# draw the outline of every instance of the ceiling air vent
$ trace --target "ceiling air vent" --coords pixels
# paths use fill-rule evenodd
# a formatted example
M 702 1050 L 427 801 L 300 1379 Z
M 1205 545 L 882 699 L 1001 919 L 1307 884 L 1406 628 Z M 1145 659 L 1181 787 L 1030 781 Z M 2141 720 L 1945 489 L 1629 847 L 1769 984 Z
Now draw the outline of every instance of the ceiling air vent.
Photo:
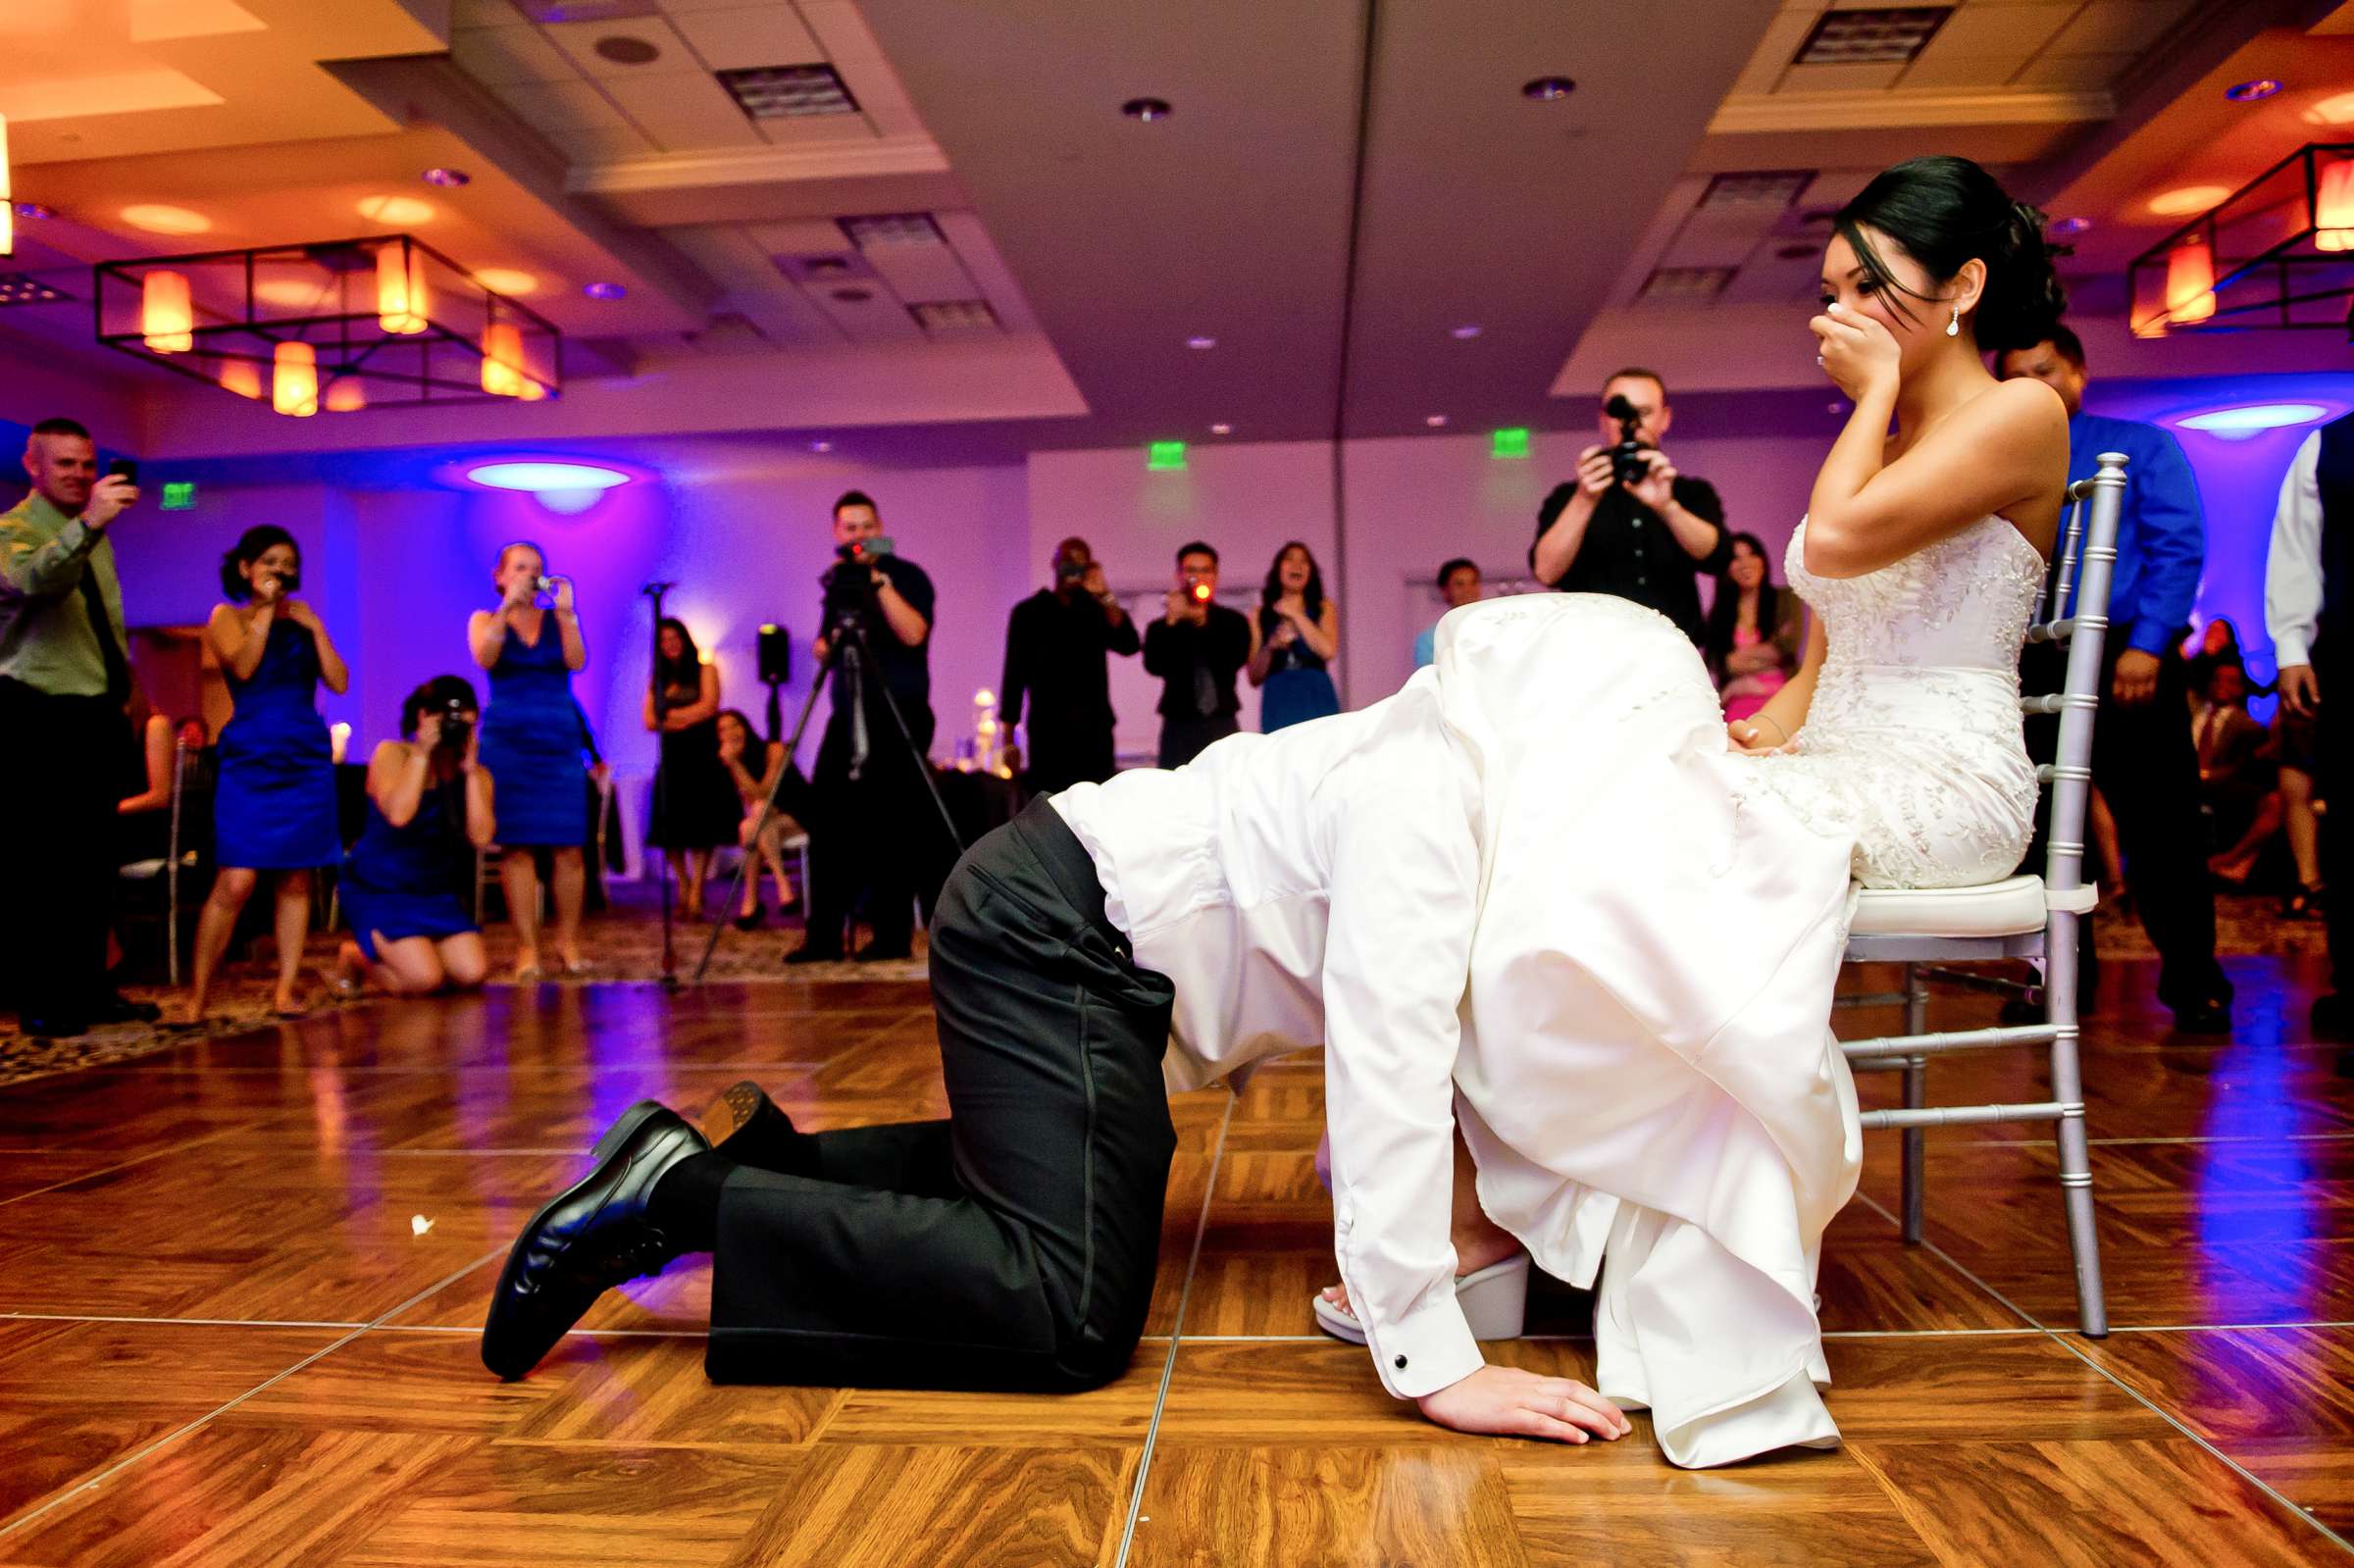
M 1736 269 L 1721 267 L 1670 267 L 1656 270 L 1646 281 L 1638 297 L 1643 303 L 1703 303 L 1714 300 L 1731 281 Z
M 998 332 L 1001 329 L 993 309 L 986 300 L 975 299 L 915 304 L 909 307 L 910 314 L 926 334 L 935 337 Z
M 939 246 L 946 242 L 931 215 L 923 213 L 842 218 L 839 223 L 845 235 L 862 251 L 895 246 Z
M 1787 208 L 1815 177 L 1814 171 L 1769 172 L 1728 173 L 1714 176 L 1698 204 L 1698 211 L 1717 214 L 1778 212 Z
M 70 302 L 74 297 L 28 274 L 21 273 L 0 273 L 0 306 L 36 305 Z
M 1823 14 L 1792 61 L 1799 65 L 1837 65 L 1910 62 L 1920 53 L 1955 8 L 1949 5 L 1875 9 L 1834 10 Z
M 749 119 L 757 120 L 809 117 L 857 113 L 859 106 L 832 65 L 816 64 L 724 70 L 714 74 Z

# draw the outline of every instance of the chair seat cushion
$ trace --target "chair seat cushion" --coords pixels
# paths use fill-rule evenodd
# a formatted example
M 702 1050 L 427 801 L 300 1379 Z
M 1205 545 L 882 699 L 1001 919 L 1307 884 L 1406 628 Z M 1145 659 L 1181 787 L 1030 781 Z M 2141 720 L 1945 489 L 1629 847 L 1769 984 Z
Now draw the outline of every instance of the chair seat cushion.
M 2048 919 L 2041 878 L 2022 874 L 2001 882 L 1971 886 L 1930 889 L 1862 889 L 1850 936 L 1999 936 L 2041 931 Z

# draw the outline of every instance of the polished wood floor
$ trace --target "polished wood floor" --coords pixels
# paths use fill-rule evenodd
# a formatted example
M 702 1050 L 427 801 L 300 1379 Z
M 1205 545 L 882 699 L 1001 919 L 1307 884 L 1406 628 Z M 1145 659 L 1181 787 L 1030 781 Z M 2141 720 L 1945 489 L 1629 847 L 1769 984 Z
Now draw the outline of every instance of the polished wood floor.
M 1312 1176 L 1321 1084 L 1312 1058 L 1264 1072 L 1242 1098 L 1185 1097 L 1151 1335 L 1122 1381 L 1078 1398 L 709 1387 L 699 1372 L 708 1267 L 693 1259 L 609 1297 L 533 1379 L 502 1387 L 479 1368 L 474 1333 L 506 1241 L 615 1113 L 649 1092 L 689 1106 L 748 1074 L 816 1127 L 940 1113 L 942 1096 L 919 985 L 732 986 L 671 997 L 648 986 L 560 988 L 361 1008 L 0 1092 L 0 1563 L 94 1568 L 169 1565 L 526 1565 L 1437 1564 L 2253 1564 L 2341 1560 L 2354 1513 L 2354 1087 L 2302 1031 L 2311 961 L 2238 959 L 2241 1029 L 2224 1045 L 2167 1036 L 2142 965 L 2110 965 L 2110 1012 L 2090 1032 L 2088 1078 L 2114 1337 L 2077 1338 L 2049 1148 L 2025 1129 L 1957 1129 L 1932 1138 L 1929 1245 L 1900 1244 L 1893 1142 L 1875 1139 L 1864 1190 L 1829 1237 L 1820 1287 L 1844 1447 L 1696 1474 L 1667 1467 L 1641 1417 L 1629 1441 L 1580 1449 L 1451 1436 L 1384 1397 L 1359 1352 L 1314 1334 L 1308 1292 L 1330 1274 L 1329 1208 Z M 1590 1376 L 1579 1296 L 1546 1292 L 1530 1338 L 1496 1351 L 1516 1364 Z M 2041 1098 L 2031 1061 L 1941 1063 L 1939 1097 Z M 1988 1002 L 1941 996 L 1940 1020 L 1978 1020 Z M 1854 1012 L 1841 1030 L 1882 1032 L 1893 1020 Z

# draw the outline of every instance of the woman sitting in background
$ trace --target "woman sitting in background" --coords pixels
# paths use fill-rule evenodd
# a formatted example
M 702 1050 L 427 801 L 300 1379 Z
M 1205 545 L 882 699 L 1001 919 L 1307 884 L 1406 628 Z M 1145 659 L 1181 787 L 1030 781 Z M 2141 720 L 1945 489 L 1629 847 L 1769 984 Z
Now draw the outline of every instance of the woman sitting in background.
M 366 981 L 393 993 L 424 993 L 440 987 L 478 987 L 486 976 L 487 958 L 482 936 L 459 892 L 470 881 L 475 852 L 495 840 L 492 777 L 479 761 L 478 704 L 472 685 L 460 677 L 442 676 L 414 690 L 402 703 L 401 739 L 380 742 L 369 764 L 367 825 L 345 860 L 340 887 L 343 907 L 356 939 L 341 945 L 337 986 L 348 995 Z
M 319 684 L 340 695 L 349 686 L 346 666 L 314 609 L 291 595 L 299 585 L 300 554 L 294 538 L 279 526 L 262 525 L 247 529 L 221 562 L 224 601 L 213 610 L 205 635 L 226 676 L 235 708 L 220 736 L 214 813 L 216 879 L 197 925 L 186 1023 L 203 1018 L 214 974 L 225 957 L 243 906 L 265 876 L 272 882 L 278 964 L 274 1010 L 281 1017 L 298 1017 L 305 1008 L 296 986 L 311 916 L 313 868 L 333 864 L 341 853 L 330 735 L 315 703 Z
M 2247 685 L 2244 669 L 2233 659 L 2220 655 L 2208 668 L 2202 704 L 2193 721 L 2192 733 L 2199 763 L 2202 800 L 2212 818 L 2211 841 L 2217 848 L 2208 861 L 2209 872 L 2222 885 L 2235 890 L 2245 885 L 2263 851 L 2283 825 L 2283 808 L 2271 734 L 2244 707 Z
M 1298 723 L 1338 713 L 1341 705 L 1327 667 L 1338 651 L 1338 607 L 1325 595 L 1319 569 L 1305 543 L 1295 540 L 1284 545 L 1272 563 L 1262 590 L 1262 604 L 1254 623 L 1254 647 L 1247 669 L 1250 682 L 1262 689 L 1260 715 L 1262 732 L 1271 733 Z
M 739 802 L 719 755 L 716 731 L 720 700 L 719 672 L 705 661 L 684 621 L 665 616 L 657 631 L 657 678 L 664 709 L 657 724 L 654 691 L 650 685 L 642 709 L 646 729 L 659 734 L 660 753 L 647 844 L 663 849 L 680 873 L 682 918 L 691 921 L 701 918 L 703 887 L 716 848 L 736 835 Z
M 1786 598 L 1781 588 L 1771 582 L 1765 548 L 1757 536 L 1743 531 L 1732 535 L 1730 561 L 1717 580 L 1706 630 L 1703 652 L 1719 690 L 1728 722 L 1752 718 L 1787 682 L 1802 662 L 1806 623 L 1802 604 Z
M 771 815 L 756 843 L 752 835 L 763 805 L 785 764 L 785 746 L 773 740 L 760 747 L 750 721 L 740 710 L 722 711 L 717 720 L 718 755 L 734 786 L 742 813 L 736 836 L 753 862 L 744 875 L 742 900 L 734 925 L 745 932 L 759 927 L 766 916 L 758 897 L 759 870 L 764 863 L 773 879 L 780 912 L 793 905 L 796 896 L 784 868 L 783 843 L 803 832 L 798 822 L 781 810 Z M 746 760 L 756 754 L 761 760 L 761 771 L 755 776 Z

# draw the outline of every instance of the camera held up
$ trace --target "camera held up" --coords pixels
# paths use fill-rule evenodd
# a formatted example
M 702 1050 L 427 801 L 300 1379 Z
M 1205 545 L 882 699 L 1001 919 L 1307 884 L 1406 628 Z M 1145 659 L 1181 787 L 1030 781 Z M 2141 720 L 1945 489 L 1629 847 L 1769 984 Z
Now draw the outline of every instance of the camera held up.
M 1649 473 L 1649 462 L 1643 454 L 1649 449 L 1638 433 L 1642 413 L 1622 394 L 1613 394 L 1605 405 L 1604 414 L 1620 426 L 1620 439 L 1609 448 L 1614 483 L 1624 488 L 1640 481 Z

